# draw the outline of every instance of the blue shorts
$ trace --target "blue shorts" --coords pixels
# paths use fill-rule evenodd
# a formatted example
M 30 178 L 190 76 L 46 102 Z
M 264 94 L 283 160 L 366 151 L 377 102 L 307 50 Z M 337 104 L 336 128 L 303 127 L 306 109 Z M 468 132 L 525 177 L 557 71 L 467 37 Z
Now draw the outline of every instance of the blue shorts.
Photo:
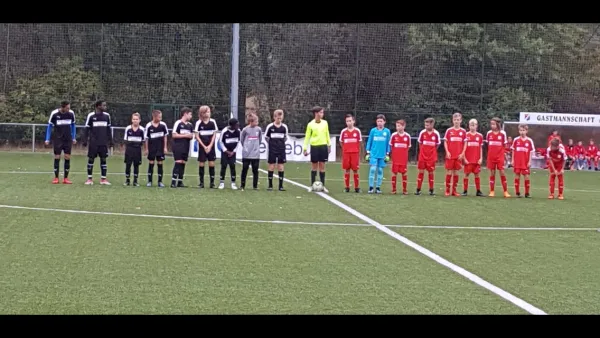
M 385 158 L 375 158 L 371 157 L 369 160 L 369 165 L 371 166 L 375 166 L 383 168 L 386 167 L 386 163 L 384 159 Z

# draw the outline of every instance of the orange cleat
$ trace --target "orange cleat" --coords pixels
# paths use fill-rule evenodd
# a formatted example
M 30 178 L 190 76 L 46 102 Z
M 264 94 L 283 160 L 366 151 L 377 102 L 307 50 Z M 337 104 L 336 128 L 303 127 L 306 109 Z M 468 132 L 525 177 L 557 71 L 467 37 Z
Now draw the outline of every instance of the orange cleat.
M 64 178 L 63 180 L 63 184 L 72 184 L 72 183 L 68 178 Z
M 548 199 L 554 199 L 554 195 L 552 194 L 551 193 L 548 197 Z
M 510 198 L 511 196 L 506 190 L 504 193 L 504 198 Z
M 55 177 L 52 182 L 52 184 L 59 184 L 59 179 Z
M 489 195 L 487 196 L 490 197 L 495 197 L 495 192 L 494 191 L 490 191 Z
M 564 200 L 564 198 L 563 194 L 559 194 L 558 197 L 559 200 Z

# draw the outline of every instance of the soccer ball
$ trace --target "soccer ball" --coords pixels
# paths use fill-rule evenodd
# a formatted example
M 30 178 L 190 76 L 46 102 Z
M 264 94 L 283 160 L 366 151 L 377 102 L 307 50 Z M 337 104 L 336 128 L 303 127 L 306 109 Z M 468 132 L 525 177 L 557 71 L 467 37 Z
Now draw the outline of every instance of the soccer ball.
M 324 189 L 322 182 L 319 181 L 315 181 L 312 186 L 313 191 L 318 192 L 322 192 Z

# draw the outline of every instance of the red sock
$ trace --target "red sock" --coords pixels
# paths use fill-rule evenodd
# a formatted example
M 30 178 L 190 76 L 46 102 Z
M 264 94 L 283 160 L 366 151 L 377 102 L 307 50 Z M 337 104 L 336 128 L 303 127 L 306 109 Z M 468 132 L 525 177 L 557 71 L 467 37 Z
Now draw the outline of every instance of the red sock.
M 353 174 L 354 186 L 356 188 L 360 187 L 359 186 L 359 174 L 360 173 L 356 172 Z
M 564 175 L 559 175 L 558 178 L 558 192 L 561 196 L 563 194 L 564 186 Z
M 507 181 L 506 176 L 501 176 L 501 181 L 504 192 L 507 192 L 508 190 L 507 185 Z
M 464 192 L 468 191 L 468 185 L 469 181 L 468 177 L 464 177 L 463 182 L 464 190 L 463 190 Z
M 424 173 L 420 173 L 422 172 L 418 173 L 417 186 L 417 190 L 421 190 L 424 177 Z
M 475 183 L 477 191 L 481 191 L 480 177 L 475 177 Z
M 490 186 L 490 190 L 492 193 L 495 189 L 495 175 L 491 175 L 490 178 L 490 183 L 489 181 Z
M 407 190 L 407 180 L 408 178 L 406 174 L 403 174 L 402 176 L 402 180 L 403 192 L 406 192 Z
M 525 179 L 525 193 L 528 194 L 529 194 L 530 190 L 530 181 L 529 179 Z
M 450 187 L 451 185 L 452 175 L 450 174 L 446 174 L 445 180 L 446 192 L 447 193 L 451 192 L 450 191 Z
M 397 181 L 397 176 L 396 174 L 392 174 L 392 191 L 394 192 L 396 191 Z
M 428 171 L 429 188 L 430 190 L 434 190 L 434 173 L 435 172 L 431 171 L 429 173 Z
M 345 172 L 344 175 L 344 179 L 345 187 L 348 188 L 349 188 L 350 174 L 349 172 Z
M 555 189 L 555 182 L 556 176 L 555 174 L 551 174 L 549 178 L 549 181 L 550 195 L 554 195 Z
M 457 192 L 457 188 L 459 180 L 459 176 L 457 175 L 453 175 L 453 181 L 452 188 L 452 192 L 455 193 Z
M 516 176 L 518 177 L 515 177 L 514 181 L 515 191 L 516 194 L 520 194 L 520 177 Z

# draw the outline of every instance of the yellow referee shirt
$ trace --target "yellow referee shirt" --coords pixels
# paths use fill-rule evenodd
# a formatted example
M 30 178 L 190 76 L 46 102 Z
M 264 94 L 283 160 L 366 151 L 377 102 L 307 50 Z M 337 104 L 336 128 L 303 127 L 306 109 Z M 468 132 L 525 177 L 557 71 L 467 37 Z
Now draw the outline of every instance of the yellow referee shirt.
M 328 125 L 327 121 L 321 119 L 320 122 L 316 122 L 314 119 L 308 123 L 306 130 L 304 144 L 304 151 L 307 151 L 308 145 L 315 146 L 325 145 L 330 146 L 330 137 Z

